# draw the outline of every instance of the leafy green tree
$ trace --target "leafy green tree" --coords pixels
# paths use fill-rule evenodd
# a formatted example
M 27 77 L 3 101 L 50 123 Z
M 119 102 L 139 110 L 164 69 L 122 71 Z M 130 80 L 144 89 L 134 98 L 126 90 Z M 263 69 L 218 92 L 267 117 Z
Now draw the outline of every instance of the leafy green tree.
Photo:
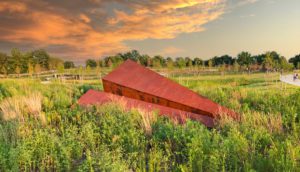
M 139 61 L 141 65 L 146 66 L 151 66 L 147 64 L 149 63 L 147 63 L 149 58 L 151 57 L 147 55 L 140 55 L 142 56 L 138 56 L 138 61 Z
M 95 68 L 97 66 L 97 62 L 93 59 L 89 59 L 87 60 L 86 61 L 86 67 Z
M 141 56 L 139 52 L 136 50 L 132 50 L 130 54 L 129 58 L 135 61 L 138 61 L 139 57 Z
M 172 69 L 174 67 L 174 63 L 172 58 L 171 57 L 167 57 L 166 62 L 166 64 L 167 68 Z
M 254 64 L 255 63 L 259 65 L 262 65 L 263 62 L 265 57 L 265 54 L 262 54 L 254 56 L 253 57 Z
M 154 56 L 152 60 L 152 66 L 158 68 L 163 66 L 163 57 L 161 56 Z
M 133 50 L 124 54 L 118 54 L 119 56 L 123 58 L 124 61 L 128 59 L 130 59 L 134 61 L 138 61 L 141 55 L 140 54 L 137 50 Z
M 289 65 L 285 57 L 281 56 L 275 51 L 270 51 L 263 54 L 255 56 L 253 56 L 254 62 L 257 65 L 261 65 L 264 70 L 277 69 L 277 70 L 282 69 L 287 70 L 291 68 L 290 63 Z M 291 62 L 291 58 L 290 61 L 288 62 Z
M 9 56 L 7 54 L 0 52 L 0 72 L 4 74 L 7 74 L 8 60 Z
M 44 70 L 48 70 L 49 68 L 49 61 L 50 57 L 48 53 L 45 50 L 41 49 L 37 49 L 39 50 L 34 50 L 32 53 L 32 57 L 34 65 L 39 64 L 41 68 L 41 70 L 44 69 Z
M 224 64 L 228 65 L 232 65 L 233 63 L 233 58 L 231 56 L 227 55 L 222 55 L 224 56 L 216 57 L 215 57 L 212 59 L 214 67 L 215 66 L 219 66 Z
M 117 56 L 110 56 L 106 58 L 106 61 L 109 62 L 110 60 L 111 64 L 110 66 L 117 67 L 118 66 L 122 63 L 123 63 L 124 60 L 123 59 L 120 55 L 115 55 Z
M 188 57 L 185 58 L 186 67 L 192 67 L 193 63 L 193 61 Z
M 242 53 L 238 54 L 237 63 L 238 61 L 239 65 L 248 67 L 252 64 L 253 64 L 254 61 L 253 58 L 249 52 L 240 52 Z
M 222 59 L 222 63 L 228 65 L 232 65 L 234 61 L 234 60 L 231 56 L 227 55 L 224 55 L 219 58 Z
M 292 65 L 289 64 L 286 58 L 282 56 L 281 58 L 280 56 L 279 63 L 279 68 L 282 69 L 287 70 L 292 69 Z
M 177 67 L 182 68 L 184 68 L 186 66 L 186 62 L 184 58 L 180 57 L 176 58 L 175 62 Z
M 296 55 L 296 56 L 289 59 L 289 63 L 292 63 L 296 69 L 298 66 L 299 61 L 300 63 L 300 54 L 298 55 Z M 298 69 L 299 69 L 299 68 L 298 67 Z
M 19 49 L 15 48 L 14 47 L 11 51 L 11 57 L 9 59 L 9 73 L 18 73 L 18 75 L 21 71 L 21 63 L 22 65 L 21 61 L 23 57 L 21 51 Z
M 20 69 L 20 73 L 27 73 L 28 71 L 28 66 L 29 68 L 28 64 L 31 62 L 30 57 L 29 55 L 28 57 L 28 52 L 24 52 L 26 53 L 21 53 L 21 57 L 19 61 L 20 61 L 20 66 L 19 64 Z
M 268 52 L 265 54 L 270 54 L 270 55 L 272 58 L 272 60 L 277 61 L 279 61 L 280 57 L 281 58 L 280 54 L 279 54 L 275 51 L 270 51 L 272 52 Z
M 196 57 L 193 61 L 193 65 L 196 66 L 201 66 L 203 62 L 200 58 Z
M 35 64 L 33 60 L 32 53 L 33 52 L 30 51 L 26 52 L 23 54 L 24 58 L 23 57 L 24 61 L 23 63 L 22 61 L 23 66 L 22 68 L 22 72 L 26 73 L 30 73 L 29 72 L 30 69 L 28 68 L 32 67 L 32 71 L 34 71 L 33 69 Z
M 50 57 L 49 60 L 48 64 L 49 62 L 49 68 L 50 70 L 54 70 L 58 68 L 59 65 L 64 64 L 64 61 L 62 59 L 58 58 Z
M 272 54 L 271 53 L 267 53 L 265 58 L 263 62 L 263 69 L 268 71 L 269 70 L 273 69 L 274 65 L 274 61 L 272 57 Z
M 105 63 L 105 59 L 102 59 L 98 61 L 99 67 L 105 67 L 106 66 Z
M 273 51 L 269 52 L 266 52 L 266 57 L 269 56 L 272 60 L 273 61 L 272 68 L 275 69 L 279 69 L 281 68 L 281 64 L 280 63 L 281 57 L 277 52 Z
M 75 66 L 74 62 L 70 61 L 65 61 L 64 64 L 64 68 L 67 69 L 75 68 Z

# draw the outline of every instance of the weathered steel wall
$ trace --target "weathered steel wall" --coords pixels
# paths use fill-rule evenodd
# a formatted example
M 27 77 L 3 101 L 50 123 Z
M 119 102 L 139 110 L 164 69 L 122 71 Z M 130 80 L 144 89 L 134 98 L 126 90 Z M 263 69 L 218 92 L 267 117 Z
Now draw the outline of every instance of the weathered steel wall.
M 203 123 L 205 126 L 210 127 L 210 128 L 214 126 L 214 119 L 210 117 L 193 113 L 183 111 L 176 109 L 158 105 L 138 100 L 122 96 L 120 96 L 109 93 L 98 91 L 92 90 L 90 90 L 82 96 L 80 98 L 77 103 L 82 106 L 96 105 L 98 104 L 99 105 L 110 102 L 119 101 L 129 110 L 132 108 L 136 108 L 144 110 L 149 112 L 154 111 L 158 111 L 159 114 L 170 118 L 182 123 L 186 121 L 187 118 Z
M 185 105 L 175 102 L 156 96 L 142 92 L 126 87 L 113 83 L 109 81 L 103 80 L 103 83 L 104 91 L 119 95 L 143 101 L 160 105 L 168 107 L 185 111 L 198 114 L 214 117 L 215 117 L 214 114 L 207 112 Z
M 185 111 L 213 117 L 217 117 L 221 115 L 227 115 L 236 118 L 238 115 L 233 111 L 217 103 L 212 101 L 207 98 L 202 96 L 191 90 L 167 78 L 162 76 L 157 73 L 138 64 L 130 60 L 128 60 L 122 64 L 103 78 L 102 77 L 103 82 L 104 90 L 111 93 L 124 96 L 151 103 L 153 103 L 168 107 L 174 108 Z

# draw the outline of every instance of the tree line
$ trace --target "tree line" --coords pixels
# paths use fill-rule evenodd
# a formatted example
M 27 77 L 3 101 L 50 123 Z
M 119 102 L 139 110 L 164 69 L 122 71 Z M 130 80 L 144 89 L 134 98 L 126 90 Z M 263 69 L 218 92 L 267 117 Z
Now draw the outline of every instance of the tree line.
M 108 56 L 99 60 L 89 59 L 85 61 L 85 67 L 91 68 L 102 67 L 115 67 L 128 59 L 130 59 L 146 67 L 161 68 L 175 68 L 198 67 L 217 67 L 224 70 L 228 70 L 241 71 L 239 70 L 256 71 L 285 70 L 300 69 L 300 54 L 287 60 L 285 57 L 274 51 L 267 52 L 259 55 L 252 55 L 248 52 L 242 52 L 237 55 L 237 57 L 233 57 L 228 55 L 216 56 L 210 59 L 206 60 L 197 57 L 193 58 L 187 57 L 176 57 L 178 58 L 165 57 L 158 55 L 156 56 L 142 55 L 136 49 L 125 53 L 119 53 L 113 56 Z M 73 61 L 65 61 L 59 58 L 51 56 L 44 50 L 40 49 L 26 52 L 22 52 L 16 48 L 12 48 L 10 55 L 0 52 L 0 73 L 3 74 L 38 73 L 42 71 L 62 69 L 70 69 L 76 67 Z
M 290 70 L 296 68 L 300 68 L 300 54 L 292 58 L 288 61 L 285 57 L 274 51 L 270 51 L 259 55 L 252 55 L 248 52 L 242 52 L 237 55 L 237 57 L 233 57 L 228 55 L 216 56 L 210 59 L 206 60 L 196 57 L 197 58 L 183 57 L 178 57 L 174 59 L 170 57 L 164 57 L 159 55 L 152 57 L 148 55 L 141 55 L 136 49 L 131 51 L 124 54 L 120 53 L 114 56 L 109 56 L 102 59 L 97 62 L 97 61 L 90 59 L 86 61 L 86 66 L 95 67 L 97 66 L 97 64 L 101 67 L 113 67 L 118 65 L 124 61 L 130 59 L 135 61 L 144 66 L 149 67 L 159 68 L 163 67 L 170 68 L 175 68 L 198 67 L 216 67 L 229 69 L 234 70 L 249 70 L 254 71 L 261 70 L 265 71 L 274 70 Z
M 14 47 L 11 51 L 10 56 L 5 53 L 0 52 L 0 73 L 3 74 L 11 74 L 32 73 L 38 73 L 42 71 L 53 70 L 55 70 L 61 66 L 63 66 L 64 62 L 62 59 L 50 56 L 45 50 L 41 49 L 26 52 L 22 52 L 18 49 Z

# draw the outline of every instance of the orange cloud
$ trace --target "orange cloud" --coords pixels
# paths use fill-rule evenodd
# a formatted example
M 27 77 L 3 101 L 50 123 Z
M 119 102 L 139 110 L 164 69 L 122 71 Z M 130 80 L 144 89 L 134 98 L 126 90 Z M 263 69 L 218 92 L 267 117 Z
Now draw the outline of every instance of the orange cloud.
M 16 21 L 22 21 L 23 26 L 13 24 L 9 27 L 5 27 L 1 21 L 0 36 L 1 41 L 13 42 L 18 43 L 29 42 L 36 47 L 56 47 L 57 51 L 53 50 L 57 55 L 64 56 L 84 58 L 98 57 L 130 49 L 123 42 L 127 40 L 143 40 L 148 38 L 159 39 L 171 39 L 182 33 L 198 32 L 204 30 L 203 25 L 218 18 L 224 13 L 225 5 L 225 0 L 165 0 L 161 1 L 155 0 L 146 2 L 142 1 L 135 2 L 121 1 L 116 0 L 108 1 L 104 1 L 90 0 L 85 3 L 94 3 L 83 7 L 74 8 L 71 4 L 47 4 L 50 8 L 43 9 L 45 5 L 44 3 L 39 4 L 29 3 L 31 1 L 24 1 L 24 3 L 8 1 L 0 2 L 0 11 L 5 15 L 5 11 L 12 13 Z M 170 47 L 165 52 L 169 54 L 178 52 L 178 49 Z M 107 8 L 112 3 L 119 3 L 120 8 Z
M 26 10 L 27 9 L 25 4 L 18 2 L 10 3 L 12 2 L 0 2 L 0 12 L 5 11 L 7 11 L 11 13 L 16 12 L 25 12 Z
M 87 16 L 84 14 L 80 14 L 79 17 L 82 21 L 86 23 L 90 23 L 91 19 Z

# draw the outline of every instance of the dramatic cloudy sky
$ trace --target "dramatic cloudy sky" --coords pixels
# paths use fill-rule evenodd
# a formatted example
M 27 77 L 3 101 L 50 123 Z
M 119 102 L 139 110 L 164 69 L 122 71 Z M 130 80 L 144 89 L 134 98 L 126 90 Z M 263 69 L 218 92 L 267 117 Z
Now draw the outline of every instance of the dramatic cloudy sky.
M 300 52 L 300 0 L 294 0 L 64 0 L 0 0 L 0 51 L 8 52 L 11 48 L 16 47 L 22 50 L 29 50 L 42 47 L 54 55 L 79 62 L 89 58 L 99 58 L 104 56 L 135 49 L 139 50 L 142 54 L 146 53 L 152 55 L 159 54 L 172 57 L 183 56 L 199 57 L 206 59 L 216 55 L 230 54 L 234 56 L 239 52 L 243 50 L 256 54 L 269 50 L 275 50 L 288 58 Z

